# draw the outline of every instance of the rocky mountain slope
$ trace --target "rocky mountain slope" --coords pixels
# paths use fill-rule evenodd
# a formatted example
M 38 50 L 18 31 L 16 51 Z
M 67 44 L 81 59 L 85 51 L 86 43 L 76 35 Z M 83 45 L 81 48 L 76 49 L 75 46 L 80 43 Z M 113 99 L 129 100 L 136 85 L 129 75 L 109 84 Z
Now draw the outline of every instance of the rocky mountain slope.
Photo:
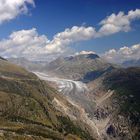
M 139 131 L 140 133 L 140 94 L 139 96 L 140 90 L 140 68 L 130 68 L 126 69 L 118 69 L 106 74 L 99 78 L 93 81 L 88 84 L 90 91 L 89 95 L 92 100 L 93 98 L 96 104 L 93 113 L 90 114 L 90 117 L 92 117 L 94 122 L 96 122 L 97 125 L 96 125 L 99 131 L 102 138 L 109 140 L 139 140 L 140 138 Z
M 109 71 L 113 69 L 114 67 L 115 66 L 109 63 L 108 63 L 102 59 L 96 54 L 92 54 L 93 53 L 89 54 L 82 54 L 69 57 L 63 58 L 61 57 L 53 61 L 48 65 L 44 68 L 44 72 L 46 71 L 50 71 L 50 72 L 62 77 L 63 77 L 76 80 L 82 80 L 87 81 L 95 79 L 107 71 Z
M 84 55 L 79 55 L 72 57 L 63 58 L 59 58 L 52 62 L 40 71 L 49 72 L 54 75 L 59 76 L 59 78 L 52 77 L 52 75 L 48 75 L 40 73 L 38 73 L 40 77 L 43 77 L 43 80 L 52 81 L 51 84 L 56 85 L 56 89 L 59 89 L 59 94 L 55 94 L 54 91 L 50 94 L 50 90 L 49 91 L 47 101 L 51 101 L 51 105 L 56 110 L 53 112 L 59 112 L 57 113 L 65 116 L 59 119 L 58 115 L 54 115 L 58 123 L 63 124 L 65 121 L 65 125 L 61 125 L 62 131 L 55 127 L 55 131 L 61 133 L 61 135 L 65 135 L 65 133 L 68 133 L 67 136 L 79 137 L 82 139 L 90 140 L 91 139 L 90 135 L 98 140 L 139 140 L 140 138 L 139 131 L 140 133 L 140 102 L 139 104 L 140 98 L 139 94 L 140 92 L 140 68 L 136 67 L 124 69 L 125 68 L 119 68 L 102 60 L 98 55 L 94 54 L 88 54 Z M 73 124 L 73 128 L 67 129 L 70 127 L 63 127 L 67 124 L 69 126 L 69 121 Z M 72 121 L 65 119 L 68 114 Z M 75 123 L 78 127 L 75 133 Z M 80 80 L 82 81 L 73 81 L 69 79 Z M 82 135 L 78 133 L 82 130 Z M 40 80 L 43 84 L 47 84 Z M 61 136 L 65 139 L 66 136 Z M 36 75 L 29 73 L 34 76 Z M 87 83 L 82 83 L 83 81 Z M 60 96 L 63 94 L 65 96 Z M 63 98 L 68 99 L 64 100 Z M 50 89 L 50 87 L 46 88 Z
M 94 123 L 94 131 L 97 133 L 98 137 L 97 139 L 118 140 L 124 140 L 122 139 L 130 140 L 134 140 L 132 139 L 139 140 L 140 138 L 139 132 L 140 130 L 140 111 L 139 109 L 140 105 L 139 100 L 140 102 L 140 95 L 139 97 L 140 89 L 140 68 L 130 68 L 126 69 L 113 67 L 113 65 L 106 63 L 99 63 L 100 61 L 102 62 L 98 56 L 94 55 L 94 59 L 92 56 L 92 60 L 87 59 L 87 55 L 83 59 L 83 55 L 72 58 L 60 58 L 55 61 L 51 63 L 52 70 L 54 69 L 55 73 L 60 74 L 64 69 L 64 77 L 70 77 L 65 75 L 65 69 L 67 74 L 71 76 L 71 70 L 75 74 L 76 69 L 78 75 L 83 76 L 80 80 L 90 73 L 87 84 L 89 91 L 83 92 L 69 92 L 69 95 L 65 94 L 68 96 L 80 106 L 88 114 L 87 119 L 91 121 L 90 124 Z M 84 68 L 86 72 L 82 75 Z M 92 68 L 91 70 L 87 68 Z M 60 66 L 62 65 L 62 67 L 57 67 Z M 96 69 L 95 72 L 93 69 Z M 71 78 L 75 79 L 72 76 Z M 80 63 L 78 66 L 78 62 Z M 66 68 L 69 67 L 69 69 Z
M 93 139 L 87 131 L 79 122 L 75 120 L 71 120 L 60 106 L 56 106 L 53 102 L 54 99 L 58 101 L 64 106 L 68 108 L 73 108 L 74 111 L 73 106 L 60 95 L 52 88 L 45 82 L 41 80 L 35 75 L 18 66 L 12 64 L 5 60 L 0 57 L 0 139 L 21 140 L 29 139 L 32 140 L 34 139 L 39 140 L 88 140 Z
M 82 122 L 85 122 L 85 125 L 91 127 L 91 131 L 98 140 L 125 140 L 123 139 L 130 140 L 139 140 L 140 136 L 139 134 L 140 128 L 140 109 L 139 111 L 140 103 L 139 104 L 140 96 L 139 97 L 140 90 L 140 68 L 131 68 L 127 69 L 120 68 L 112 70 L 108 74 L 107 72 L 103 74 L 99 77 L 87 83 L 87 86 L 79 81 L 75 81 L 67 79 L 58 78 L 54 78 L 51 76 L 46 75 L 42 73 L 37 74 L 45 80 L 50 81 L 57 83 L 60 93 L 64 95 L 78 110 L 81 110 L 79 119 L 79 121 L 82 117 Z M 75 117 L 79 116 L 79 115 L 74 115 Z

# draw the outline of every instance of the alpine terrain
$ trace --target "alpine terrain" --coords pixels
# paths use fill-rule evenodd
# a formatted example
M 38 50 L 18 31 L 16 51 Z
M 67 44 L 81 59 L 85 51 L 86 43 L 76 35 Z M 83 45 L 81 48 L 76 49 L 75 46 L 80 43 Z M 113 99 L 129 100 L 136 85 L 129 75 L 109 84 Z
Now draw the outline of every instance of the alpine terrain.
M 34 74 L 25 70 L 25 69 L 10 63 L 6 60 L 0 57 L 0 138 L 5 140 L 10 139 L 10 140 L 33 139 L 40 139 L 59 140 L 64 139 L 69 140 L 92 139 L 94 138 L 90 135 L 85 126 L 80 124 L 80 122 L 75 119 L 73 114 L 76 112 L 75 106 L 74 106 L 63 98 L 58 92 L 51 87 L 45 82 L 41 80 Z M 67 116 L 70 114 L 71 118 Z
M 0 140 L 140 140 L 140 0 L 0 0 Z
M 125 69 L 113 64 L 108 63 L 104 61 L 96 54 L 88 54 L 80 55 L 75 56 L 63 58 L 59 58 L 53 61 L 48 65 L 41 68 L 41 71 L 34 71 L 34 73 L 41 79 L 45 81 L 49 81 L 49 84 L 59 91 L 59 95 L 63 95 L 63 97 L 74 107 L 70 109 L 72 114 L 66 111 L 68 116 L 72 119 L 74 118 L 81 121 L 81 124 L 87 126 L 89 134 L 94 138 L 98 140 L 107 139 L 107 140 L 136 139 L 136 140 L 140 138 L 139 134 L 140 122 L 139 118 L 140 116 L 139 104 L 140 96 L 139 97 L 140 89 L 140 68 L 136 67 L 130 68 Z M 54 99 L 53 102 L 59 106 L 60 104 L 59 100 Z M 62 108 L 64 108 L 64 104 L 61 104 Z M 78 111 L 75 112 L 73 108 Z

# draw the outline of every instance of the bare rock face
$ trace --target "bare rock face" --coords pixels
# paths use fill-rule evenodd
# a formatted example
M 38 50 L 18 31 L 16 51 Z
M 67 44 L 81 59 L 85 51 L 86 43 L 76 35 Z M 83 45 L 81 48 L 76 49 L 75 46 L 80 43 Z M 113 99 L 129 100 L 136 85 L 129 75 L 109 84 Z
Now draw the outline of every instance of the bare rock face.
M 126 139 L 127 140 L 140 139 L 139 130 L 140 132 L 140 109 L 139 111 L 140 103 L 139 104 L 140 96 L 139 97 L 140 90 L 140 69 L 138 68 L 131 68 L 127 69 L 120 69 L 113 71 L 110 73 L 104 75 L 96 80 L 89 83 L 90 94 L 91 98 L 94 98 L 96 103 L 96 107 L 94 107 L 94 110 L 93 119 L 100 133 L 101 137 L 101 139 L 112 140 L 122 140 Z

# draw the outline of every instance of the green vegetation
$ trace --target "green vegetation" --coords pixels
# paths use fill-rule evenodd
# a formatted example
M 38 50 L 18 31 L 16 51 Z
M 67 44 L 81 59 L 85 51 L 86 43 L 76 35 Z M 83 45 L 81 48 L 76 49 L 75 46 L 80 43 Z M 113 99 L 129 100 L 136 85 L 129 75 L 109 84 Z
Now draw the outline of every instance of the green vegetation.
M 15 140 L 17 139 L 24 140 L 28 139 L 31 140 L 35 139 L 40 140 L 48 139 L 49 140 L 79 140 L 84 138 L 88 135 L 83 130 L 82 133 L 77 132 L 78 128 L 80 131 L 81 129 L 74 125 L 72 121 L 66 121 L 62 123 L 60 116 L 67 120 L 67 116 L 56 110 L 52 103 L 53 97 L 61 99 L 55 90 L 49 86 L 46 82 L 40 80 L 33 74 L 20 67 L 11 64 L 7 61 L 3 60 L 0 60 L 0 139 Z M 69 130 L 66 123 L 71 124 L 72 128 Z M 64 131 L 60 131 L 60 127 L 62 130 Z
M 80 128 L 75 125 L 77 124 L 75 124 L 68 118 L 61 116 L 60 115 L 59 119 L 61 123 L 62 127 L 62 129 L 63 127 L 66 132 L 67 133 L 71 133 L 80 137 L 84 140 L 88 140 L 86 139 L 90 140 L 93 140 L 93 138 L 89 136 L 91 135 L 89 133 L 84 131 Z
M 109 89 L 115 90 L 115 93 L 113 99 L 115 99 L 115 100 L 119 107 L 119 112 L 117 113 L 125 117 L 133 139 L 137 139 L 136 140 L 140 138 L 139 132 L 140 130 L 140 68 L 128 68 L 126 69 L 122 69 L 116 70 L 109 74 L 107 74 L 104 80 L 104 83 L 108 90 Z

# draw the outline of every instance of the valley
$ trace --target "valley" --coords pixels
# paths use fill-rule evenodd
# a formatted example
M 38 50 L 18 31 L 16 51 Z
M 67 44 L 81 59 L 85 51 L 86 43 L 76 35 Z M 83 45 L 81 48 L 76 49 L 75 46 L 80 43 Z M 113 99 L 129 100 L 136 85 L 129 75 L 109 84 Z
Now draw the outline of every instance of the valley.
M 93 100 L 91 101 L 95 103 L 94 106 L 86 106 L 90 104 L 91 100 L 88 96 L 89 91 L 87 86 L 86 84 L 81 82 L 82 81 L 77 81 L 66 79 L 64 79 L 56 77 L 51 76 L 44 73 L 38 72 L 33 72 L 41 79 L 47 81 L 53 82 L 57 84 L 57 90 L 66 97 L 69 102 L 79 111 L 77 112 L 79 113 L 75 114 L 74 118 L 77 119 L 81 120 L 84 123 L 89 126 L 92 133 L 94 133 L 94 137 L 96 136 L 97 139 L 101 140 L 104 138 L 103 135 L 102 130 L 105 129 L 105 125 L 106 126 L 108 121 L 106 120 L 105 122 L 97 120 L 94 118 L 90 118 L 88 110 L 86 113 L 86 109 L 87 111 L 90 107 L 90 112 L 94 112 L 94 109 L 97 103 L 98 106 L 100 101 L 100 103 L 102 102 L 111 96 L 113 92 L 110 92 L 106 94 L 97 102 Z M 68 114 L 69 117 L 71 117 L 71 114 Z M 58 104 L 58 102 L 55 103 Z M 79 118 L 76 117 L 79 116 Z
M 140 140 L 140 0 L 83 0 L 0 0 L 0 140 Z
M 84 140 L 88 139 L 93 140 L 89 133 L 83 128 L 77 120 L 70 119 L 67 114 L 58 109 L 55 105 L 55 101 L 57 101 L 68 108 L 74 108 L 74 106 L 69 103 L 60 95 L 58 93 L 55 89 L 50 86 L 45 82 L 41 80 L 34 74 L 20 67 L 10 63 L 6 60 L 0 58 L 0 139 L 5 140 L 9 139 L 12 140 L 27 139 L 34 140 L 32 139 L 45 140 L 65 140 L 63 139 L 70 140 Z
M 93 139 L 102 140 L 120 140 L 124 139 L 128 140 L 139 139 L 139 130 L 140 126 L 139 119 L 140 114 L 139 107 L 139 93 L 140 75 L 140 71 L 139 67 L 127 68 L 126 69 L 114 64 L 109 63 L 105 61 L 96 54 L 84 54 L 80 55 L 72 56 L 64 58 L 61 57 L 54 60 L 48 64 L 44 62 L 44 64 L 38 65 L 38 67 L 34 68 L 34 63 L 27 61 L 27 67 L 30 62 L 30 67 L 27 68 L 32 72 L 41 80 L 42 80 L 57 91 L 57 96 L 61 96 L 57 99 L 56 95 L 51 98 L 51 103 L 56 110 L 68 116 L 72 122 L 76 122 L 83 130 L 88 132 L 90 137 L 91 135 Z M 13 62 L 19 65 L 22 65 L 23 59 L 18 60 Z M 24 64 L 26 68 L 26 63 L 24 63 Z M 2 78 L 7 78 L 6 76 Z M 88 140 L 91 138 L 86 138 Z

